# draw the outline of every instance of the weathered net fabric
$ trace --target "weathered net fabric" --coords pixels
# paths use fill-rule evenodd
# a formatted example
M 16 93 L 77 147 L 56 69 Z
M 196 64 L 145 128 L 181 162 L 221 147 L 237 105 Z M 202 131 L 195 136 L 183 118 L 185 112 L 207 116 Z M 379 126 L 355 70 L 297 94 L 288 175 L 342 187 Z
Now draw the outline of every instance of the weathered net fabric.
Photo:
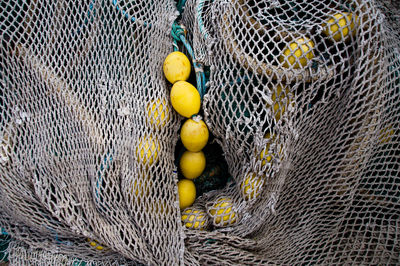
M 124 258 L 120 257 L 119 260 L 105 260 L 101 261 L 97 260 L 88 260 L 84 261 L 80 259 L 76 258 L 60 253 L 56 250 L 51 251 L 47 251 L 42 249 L 35 249 L 21 242 L 17 241 L 12 241 L 8 248 L 8 253 L 10 254 L 8 257 L 8 261 L 10 265 L 68 265 L 83 266 L 88 265 L 92 266 L 101 265 L 134 265 L 130 262 L 125 260 Z
M 25 242 L 34 248 L 42 248 L 86 259 L 114 259 L 122 256 L 138 262 L 175 264 L 183 259 L 182 231 L 176 193 L 176 178 L 173 156 L 180 120 L 169 104 L 167 83 L 161 71 L 163 60 L 172 49 L 170 26 L 177 16 L 174 1 L 151 2 L 111 1 L 9 1 L 1 3 L 1 145 L 1 207 L 0 224 L 14 237 Z M 87 238 L 94 239 L 105 246 L 104 250 L 98 251 L 90 246 Z
M 172 49 L 170 30 L 172 22 L 177 17 L 174 1 L 31 1 L 1 2 L 0 120 L 0 225 L 16 239 L 25 243 L 15 242 L 9 249 L 10 263 L 27 264 L 33 259 L 39 264 L 74 264 L 78 258 L 95 263 L 115 264 L 140 262 L 146 264 L 287 264 L 314 263 L 399 264 L 400 187 L 400 88 L 399 16 L 395 2 L 349 1 L 219 1 L 187 0 L 182 21 L 187 28 L 198 62 L 210 67 L 210 78 L 203 104 L 205 122 L 223 149 L 233 180 L 225 188 L 205 194 L 196 201 L 196 207 L 207 211 L 211 225 L 207 231 L 182 230 L 176 192 L 176 173 L 173 156 L 180 120 L 169 103 L 169 89 L 162 73 L 162 61 Z M 322 26 L 328 17 L 339 12 L 350 12 L 354 15 L 345 22 L 355 24 L 341 42 L 324 35 Z M 287 45 L 300 38 L 304 40 L 303 55 L 313 52 L 313 57 L 290 61 L 280 58 Z M 97 240 L 105 249 L 98 250 L 89 245 L 88 238 Z
M 185 245 L 199 255 L 198 259 L 204 263 L 255 263 L 273 263 L 289 265 L 304 263 L 328 264 L 333 263 L 348 263 L 397 264 L 400 257 L 399 233 L 400 219 L 399 215 L 400 157 L 399 149 L 400 85 L 399 21 L 399 7 L 396 2 L 346 1 L 193 1 L 186 4 L 183 20 L 189 30 L 197 59 L 210 68 L 210 81 L 203 106 L 207 125 L 223 148 L 232 175 L 236 182 L 223 190 L 208 194 L 201 199 L 208 210 L 214 206 L 211 202 L 222 196 L 233 199 L 240 219 L 234 226 L 214 230 L 213 234 L 191 231 Z M 323 33 L 323 24 L 329 17 L 341 12 L 351 12 L 354 17 L 348 23 L 354 23 L 355 33 L 347 35 L 347 40 L 335 41 Z M 287 45 L 299 38 L 312 40 L 314 57 L 302 67 L 300 59 L 291 65 L 279 59 Z M 261 195 L 252 200 L 245 200 L 243 185 L 249 173 L 255 173 L 263 179 L 252 191 Z M 308 51 L 302 48 L 303 56 Z M 233 241 L 235 235 L 239 240 Z

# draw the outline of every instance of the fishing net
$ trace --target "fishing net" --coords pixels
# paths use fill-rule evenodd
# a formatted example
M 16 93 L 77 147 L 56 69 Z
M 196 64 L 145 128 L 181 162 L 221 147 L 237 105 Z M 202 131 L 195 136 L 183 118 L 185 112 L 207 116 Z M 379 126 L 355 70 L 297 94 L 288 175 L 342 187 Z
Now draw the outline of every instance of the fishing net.
M 63 265 L 80 266 L 115 265 L 130 265 L 127 261 L 122 259 L 113 261 L 111 260 L 106 261 L 90 260 L 83 261 L 83 260 L 62 254 L 55 251 L 48 251 L 41 249 L 35 249 L 19 241 L 13 241 L 9 243 L 8 251 L 10 254 L 8 261 L 10 265 Z
M 1 44 L 0 79 L 0 225 L 14 240 L 7 250 L 10 263 L 78 264 L 83 261 L 106 264 L 273 264 L 397 264 L 400 257 L 399 231 L 400 225 L 400 84 L 399 7 L 395 1 L 303 1 L 187 0 L 179 22 L 186 26 L 186 37 L 193 46 L 196 73 L 205 73 L 208 79 L 201 114 L 216 141 L 222 148 L 231 178 L 224 187 L 202 194 L 191 207 L 185 210 L 182 224 L 176 185 L 178 178 L 174 157 L 181 119 L 171 106 L 169 96 L 170 86 L 163 76 L 161 63 L 172 50 L 171 25 L 179 16 L 175 1 L 105 1 L 3 1 L 0 5 Z M 205 229 L 196 231 L 196 222 Z
M 167 85 L 161 72 L 163 60 L 172 49 L 169 31 L 176 14 L 175 4 L 170 1 L 159 2 L 87 1 L 28 1 L 23 3 L 12 1 L 2 4 L 1 89 L 1 212 L 1 224 L 8 233 L 35 248 L 52 249 L 86 259 L 102 259 L 123 257 L 143 263 L 161 262 L 175 264 L 182 260 L 183 245 L 180 218 L 175 188 L 176 178 L 173 153 L 180 121 L 169 105 Z M 101 252 L 90 245 L 89 237 L 105 246 Z
M 222 216 L 235 225 L 215 230 L 222 233 L 212 237 L 213 242 L 202 246 L 203 238 L 193 235 L 185 244 L 196 251 L 202 262 L 211 263 L 217 258 L 230 263 L 254 263 L 267 262 L 289 265 L 307 263 L 319 264 L 344 263 L 394 264 L 399 262 L 400 249 L 398 230 L 400 224 L 399 215 L 400 155 L 399 151 L 400 81 L 399 27 L 398 6 L 391 2 L 353 1 L 190 1 L 184 13 L 184 23 L 190 31 L 197 60 L 210 67 L 210 81 L 203 105 L 206 123 L 221 145 L 235 182 L 223 190 L 204 196 L 208 212 L 218 207 Z M 233 200 L 233 208 L 240 218 L 235 220 L 218 202 L 223 197 Z M 249 239 L 254 242 L 233 242 L 232 236 Z

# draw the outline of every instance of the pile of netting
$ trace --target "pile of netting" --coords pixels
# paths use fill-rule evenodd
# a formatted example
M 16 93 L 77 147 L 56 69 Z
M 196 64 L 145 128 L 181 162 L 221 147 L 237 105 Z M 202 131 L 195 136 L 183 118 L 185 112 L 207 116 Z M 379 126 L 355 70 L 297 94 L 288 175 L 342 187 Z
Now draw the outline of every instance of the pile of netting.
M 180 9 L 173 0 L 145 1 L 122 0 L 52 1 L 3 1 L 0 5 L 0 224 L 4 240 L 8 246 L 1 259 L 7 258 L 13 264 L 64 264 L 68 265 L 103 264 L 286 264 L 400 264 L 400 33 L 399 7 L 394 1 L 298 0 L 247 1 L 199 0 L 179 1 Z M 182 223 L 177 190 L 178 170 L 174 161 L 175 149 L 182 120 L 171 108 L 169 96 L 171 85 L 165 80 L 162 70 L 163 61 L 173 49 L 171 30 L 174 21 L 184 24 L 186 37 L 193 47 L 195 71 L 204 73 L 207 78 L 201 114 L 215 140 L 222 148 L 231 178 L 224 188 L 208 192 L 197 198 L 194 206 L 210 215 L 223 213 L 219 217 L 207 220 L 206 230 L 187 229 Z

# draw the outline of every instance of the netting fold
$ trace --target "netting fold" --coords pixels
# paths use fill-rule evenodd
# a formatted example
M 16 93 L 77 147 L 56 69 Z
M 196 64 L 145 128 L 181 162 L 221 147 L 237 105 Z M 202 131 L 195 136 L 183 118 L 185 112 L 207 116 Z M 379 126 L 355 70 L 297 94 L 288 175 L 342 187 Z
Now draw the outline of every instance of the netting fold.
M 57 264 L 76 265 L 85 261 L 92 265 L 143 264 L 192 265 L 289 264 L 399 264 L 400 192 L 400 84 L 399 7 L 396 1 L 295 0 L 256 1 L 188 0 L 180 17 L 173 0 L 150 1 L 101 0 L 72 1 L 5 1 L 0 4 L 0 226 L 13 238 L 8 249 L 10 264 Z M 170 102 L 170 86 L 162 72 L 163 61 L 173 49 L 171 27 L 177 19 L 187 28 L 186 37 L 193 49 L 196 66 L 201 65 L 207 79 L 201 114 L 215 140 L 222 148 L 232 178 L 224 188 L 210 191 L 197 198 L 194 206 L 180 212 L 177 191 L 178 175 L 174 155 L 182 118 L 174 111 Z

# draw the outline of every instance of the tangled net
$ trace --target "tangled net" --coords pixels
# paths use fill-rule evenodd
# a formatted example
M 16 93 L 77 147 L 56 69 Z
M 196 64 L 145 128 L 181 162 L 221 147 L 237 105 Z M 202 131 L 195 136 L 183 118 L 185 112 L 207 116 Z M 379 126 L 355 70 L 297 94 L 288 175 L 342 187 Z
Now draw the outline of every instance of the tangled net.
M 196 60 L 196 71 L 204 71 L 209 78 L 202 107 L 204 120 L 223 151 L 232 179 L 224 188 L 205 193 L 187 211 L 182 225 L 176 186 L 178 179 L 174 156 L 181 119 L 171 108 L 169 97 L 170 86 L 162 74 L 162 62 L 173 49 L 170 27 L 179 15 L 173 0 L 151 1 L 105 0 L 99 1 L 27 1 L 1 2 L 0 121 L 0 225 L 12 238 L 7 251 L 11 263 L 26 264 L 33 260 L 38 264 L 127 264 L 289 264 L 398 264 L 400 256 L 399 232 L 400 224 L 400 91 L 399 8 L 394 1 L 304 1 L 187 0 L 179 20 L 187 29 L 187 38 L 192 45 Z M 206 230 L 197 230 L 194 222 L 189 229 L 183 225 L 195 221 Z

